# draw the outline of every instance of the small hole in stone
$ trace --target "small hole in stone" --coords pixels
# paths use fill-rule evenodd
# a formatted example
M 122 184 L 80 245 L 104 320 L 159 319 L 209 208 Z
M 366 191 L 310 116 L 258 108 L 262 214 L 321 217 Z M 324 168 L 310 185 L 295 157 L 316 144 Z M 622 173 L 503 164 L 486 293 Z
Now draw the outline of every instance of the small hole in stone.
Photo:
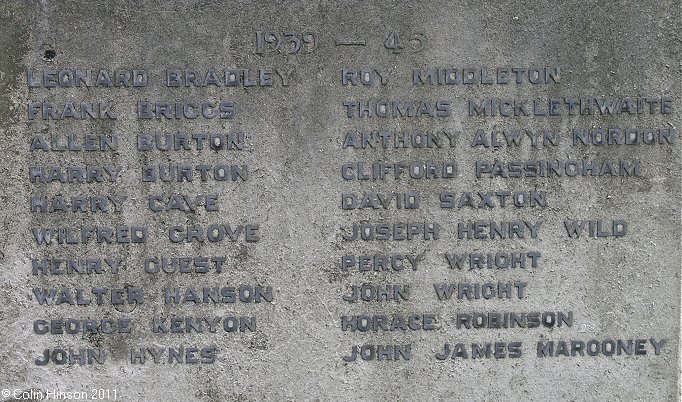
M 44 55 L 44 59 L 47 61 L 53 61 L 56 55 L 56 53 L 54 50 L 50 49 L 49 49 L 45 51 Z

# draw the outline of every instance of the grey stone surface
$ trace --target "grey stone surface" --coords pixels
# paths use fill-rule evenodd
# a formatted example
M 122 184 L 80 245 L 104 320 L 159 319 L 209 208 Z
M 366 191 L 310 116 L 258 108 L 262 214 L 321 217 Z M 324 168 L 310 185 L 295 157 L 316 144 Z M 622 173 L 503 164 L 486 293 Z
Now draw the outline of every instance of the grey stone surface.
M 680 2 L 529 2 L 279 2 L 149 1 L 99 2 L 6 1 L 0 4 L 0 168 L 3 224 L 0 239 L 0 385 L 3 389 L 81 391 L 116 390 L 118 400 L 225 401 L 246 400 L 679 400 L 680 358 L 680 122 Z M 541 98 L 546 111 L 549 98 L 671 97 L 670 113 L 656 113 L 570 115 L 562 102 L 560 116 L 469 116 L 468 100 Z M 641 172 L 633 177 L 476 178 L 476 162 L 496 160 L 638 160 Z M 414 85 L 412 70 L 433 67 L 465 69 L 560 66 L 558 83 Z M 28 88 L 27 71 L 73 69 L 146 70 L 150 81 L 142 88 Z M 292 71 L 287 87 L 274 72 L 272 87 L 166 87 L 164 80 L 167 69 L 195 69 L 203 73 L 212 68 L 221 73 L 228 68 Z M 38 245 L 32 228 L 137 225 L 148 227 L 148 240 L 142 244 Z M 456 161 L 457 177 L 432 179 L 343 180 L 340 169 L 344 163 Z M 459 312 L 573 312 L 573 325 L 549 328 L 456 329 L 454 318 Z M 246 133 L 244 150 L 138 151 L 136 140 L 138 133 Z M 344 100 L 446 100 L 452 109 L 447 117 L 347 118 Z M 357 131 L 458 132 L 456 142 L 433 148 L 343 149 L 345 135 Z M 272 286 L 273 302 L 253 303 L 165 304 L 163 288 L 241 286 Z M 247 181 L 142 182 L 142 165 L 248 164 Z M 143 304 L 39 305 L 34 288 L 143 288 Z M 547 207 L 440 208 L 440 192 L 546 191 Z M 537 342 L 646 339 L 646 355 L 537 357 Z M 213 102 L 234 101 L 236 112 L 234 119 L 137 119 L 137 102 Z M 243 333 L 153 333 L 153 317 L 218 317 L 257 316 L 257 330 Z M 574 128 L 658 128 L 672 131 L 673 144 L 633 145 L 573 145 Z M 31 196 L 126 195 L 121 213 L 30 213 Z M 439 240 L 344 241 L 354 223 L 434 222 L 440 225 Z M 172 225 L 258 224 L 258 242 L 172 243 L 167 232 Z M 124 168 L 117 183 L 30 183 L 29 168 L 37 166 L 115 165 Z M 435 330 L 341 331 L 341 317 L 360 314 L 434 314 L 438 322 Z M 535 269 L 450 269 L 444 254 L 499 251 L 542 253 Z M 35 320 L 130 318 L 133 332 L 124 334 L 38 335 L 32 330 Z M 118 119 L 48 120 L 27 118 L 30 102 L 85 102 L 112 103 Z M 458 239 L 457 224 L 471 221 L 543 221 L 537 238 L 494 240 Z M 527 282 L 523 299 L 438 300 L 433 284 Z M 34 258 L 124 258 L 120 272 L 88 275 L 32 275 Z M 116 134 L 119 149 L 100 152 L 55 152 L 29 151 L 36 135 Z M 226 256 L 222 273 L 146 274 L 143 263 L 149 256 Z M 419 191 L 419 209 L 341 210 L 341 193 Z M 419 255 L 417 270 L 369 273 L 341 270 L 342 255 Z M 216 347 L 214 363 L 131 363 L 131 349 Z M 152 194 L 218 195 L 219 212 L 152 212 L 146 203 Z M 521 358 L 436 359 L 445 345 L 485 343 L 521 342 Z M 558 131 L 558 145 L 532 146 L 527 135 L 519 146 L 472 147 L 476 131 Z M 621 238 L 568 237 L 564 220 L 626 220 L 629 233 Z M 105 364 L 35 366 L 45 349 L 91 348 L 106 351 Z M 349 303 L 341 299 L 353 285 L 409 285 L 409 300 Z M 291 42 L 283 43 L 281 53 L 264 41 L 264 54 L 255 53 L 258 32 L 315 32 L 318 47 L 289 55 Z M 354 345 L 411 345 L 411 360 L 344 362 Z M 342 70 L 378 69 L 386 85 L 342 85 Z M 396 52 L 386 40 L 391 32 L 399 33 L 404 48 Z M 658 356 L 648 340 L 666 340 Z M 362 41 L 364 45 L 342 45 L 342 41 Z

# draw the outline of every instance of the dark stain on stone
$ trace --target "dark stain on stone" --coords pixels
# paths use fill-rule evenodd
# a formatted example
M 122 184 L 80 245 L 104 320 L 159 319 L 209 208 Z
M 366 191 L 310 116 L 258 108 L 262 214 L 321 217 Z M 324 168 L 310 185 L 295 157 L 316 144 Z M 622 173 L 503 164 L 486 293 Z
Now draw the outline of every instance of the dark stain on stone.
M 55 50 L 51 49 L 46 49 L 48 50 L 45 50 L 43 58 L 45 61 L 50 62 L 54 61 L 56 54 Z

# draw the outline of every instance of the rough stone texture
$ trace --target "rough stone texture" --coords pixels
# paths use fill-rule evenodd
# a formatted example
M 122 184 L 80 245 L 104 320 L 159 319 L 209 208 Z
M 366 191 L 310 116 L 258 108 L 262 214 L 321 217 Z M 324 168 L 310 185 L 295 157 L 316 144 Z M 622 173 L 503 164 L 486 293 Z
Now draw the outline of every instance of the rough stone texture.
M 680 127 L 680 2 L 464 2 L 158 2 L 43 1 L 0 3 L 0 115 L 2 198 L 0 318 L 0 384 L 3 388 L 81 390 L 96 388 L 117 389 L 121 400 L 225 401 L 276 400 L 679 400 L 680 258 L 680 147 L 674 146 L 573 146 L 569 138 L 573 127 Z M 636 116 L 468 117 L 467 98 L 672 95 L 675 113 Z M 640 159 L 642 176 L 621 178 L 475 179 L 475 160 L 492 159 Z M 561 66 L 560 84 L 412 86 L 411 69 L 432 66 L 473 67 Z M 162 77 L 166 68 L 294 68 L 291 85 L 285 88 L 165 88 Z M 151 82 L 146 88 L 28 89 L 26 68 L 146 69 Z M 29 228 L 44 225 L 82 225 L 148 225 L 150 241 L 140 246 L 37 246 Z M 459 176 L 453 180 L 344 181 L 339 173 L 341 163 L 355 161 L 453 160 L 457 161 Z M 247 148 L 240 152 L 136 152 L 135 135 L 142 132 L 240 131 L 247 133 Z M 536 358 L 535 345 L 538 340 L 667 338 L 662 355 Z M 461 130 L 456 148 L 365 150 L 340 149 L 347 130 Z M 162 304 L 162 288 L 227 284 L 271 284 L 275 290 L 274 303 L 179 306 Z M 575 326 L 559 328 L 456 330 L 451 319 L 457 311 L 574 311 Z M 145 303 L 137 306 L 37 306 L 33 287 L 141 286 L 147 291 Z M 243 183 L 141 183 L 141 164 L 248 163 L 252 176 Z M 351 99 L 448 99 L 453 111 L 449 118 L 347 119 L 341 102 Z M 138 100 L 180 101 L 205 99 L 235 100 L 238 110 L 235 120 L 137 120 L 133 111 Z M 439 191 L 488 191 L 534 189 L 548 191 L 548 209 L 440 209 Z M 152 334 L 147 325 L 152 316 L 214 316 L 257 315 L 258 331 L 244 334 Z M 129 200 L 120 214 L 30 214 L 28 201 L 31 194 L 126 194 Z M 442 253 L 499 250 L 542 250 L 543 257 L 537 269 L 478 273 L 448 269 Z M 170 244 L 167 226 L 199 222 L 260 223 L 261 240 L 256 243 Z M 125 166 L 122 182 L 114 184 L 30 184 L 27 178 L 29 165 L 114 164 Z M 444 230 L 439 241 L 344 242 L 341 235 L 358 222 L 439 222 Z M 119 275 L 31 276 L 31 259 L 45 256 L 125 256 L 127 268 Z M 432 312 L 440 318 L 438 331 L 341 332 L 342 314 Z M 119 113 L 118 120 L 27 121 L 26 104 L 30 101 L 101 100 L 111 101 Z M 521 300 L 438 301 L 432 287 L 436 282 L 527 280 L 527 297 Z M 30 140 L 37 133 L 118 133 L 120 150 L 93 154 L 29 153 Z M 33 334 L 33 319 L 133 317 L 134 334 L 81 336 Z M 540 238 L 502 241 L 457 240 L 456 224 L 469 219 L 500 221 L 513 219 L 544 220 Z M 469 147 L 476 129 L 557 129 L 563 134 L 560 146 L 531 148 L 530 144 L 496 150 Z M 149 255 L 227 255 L 226 269 L 220 274 L 153 275 L 144 273 L 141 262 Z M 130 364 L 130 347 L 216 345 L 219 356 L 214 364 Z M 423 205 L 417 210 L 344 211 L 339 208 L 341 192 L 385 191 L 421 191 Z M 408 253 L 424 255 L 417 272 L 365 274 L 340 272 L 341 255 Z M 319 34 L 320 46 L 312 54 L 254 54 L 255 31 L 313 31 Z M 444 343 L 523 341 L 522 359 L 435 360 Z M 220 213 L 152 213 L 145 204 L 149 194 L 219 194 Z M 105 365 L 37 367 L 33 362 L 45 348 L 92 347 L 105 349 L 109 356 Z M 340 299 L 351 284 L 410 284 L 413 297 L 403 302 L 349 304 Z M 567 238 L 564 219 L 623 219 L 629 222 L 629 236 L 614 239 Z M 345 363 L 342 359 L 352 344 L 412 344 L 411 361 Z M 423 52 L 394 54 L 382 46 L 390 31 L 426 34 L 428 44 Z M 341 87 L 341 68 L 376 68 L 389 78 L 386 86 Z M 333 46 L 340 39 L 366 39 L 364 47 Z M 53 62 L 44 59 L 46 49 L 56 52 Z

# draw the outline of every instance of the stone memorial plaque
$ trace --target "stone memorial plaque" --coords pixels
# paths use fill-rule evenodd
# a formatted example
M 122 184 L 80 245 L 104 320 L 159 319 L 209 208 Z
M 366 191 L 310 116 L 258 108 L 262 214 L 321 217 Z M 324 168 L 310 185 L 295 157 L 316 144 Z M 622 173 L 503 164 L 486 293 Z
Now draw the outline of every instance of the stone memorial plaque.
M 576 401 L 630 400 L 665 401 L 680 400 L 680 205 L 681 48 L 680 1 L 644 2 L 433 2 L 40 1 L 11 1 L 0 3 L 0 134 L 3 231 L 0 237 L 0 373 L 2 400 L 241 401 L 347 400 Z

